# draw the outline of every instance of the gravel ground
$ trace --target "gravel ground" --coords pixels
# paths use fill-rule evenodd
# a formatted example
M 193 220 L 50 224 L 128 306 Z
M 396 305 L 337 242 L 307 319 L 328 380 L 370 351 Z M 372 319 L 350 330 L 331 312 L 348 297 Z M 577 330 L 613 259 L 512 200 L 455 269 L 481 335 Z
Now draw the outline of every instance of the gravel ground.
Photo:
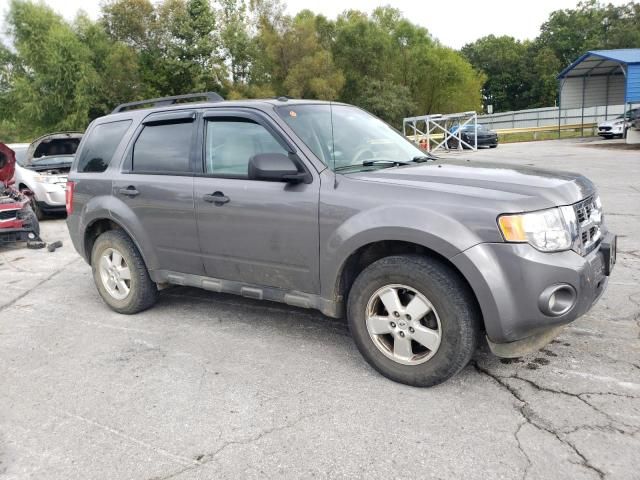
M 599 479 L 639 479 L 640 472 L 640 150 L 627 149 L 614 142 L 565 140 L 503 145 L 497 149 L 463 154 L 474 163 L 491 160 L 582 172 L 598 183 L 610 228 L 619 234 L 619 260 L 604 297 L 590 313 L 571 325 L 543 351 L 515 361 L 505 361 L 481 352 L 465 370 L 444 385 L 429 389 L 417 389 L 393 383 L 374 372 L 359 355 L 344 323 L 310 311 L 184 288 L 165 289 L 156 308 L 135 316 L 121 316 L 107 309 L 94 289 L 89 267 L 75 254 L 61 218 L 41 223 L 46 241 L 63 240 L 64 246 L 54 253 L 14 248 L 0 250 L 0 477 L 4 479 L 169 479 L 304 478 Z

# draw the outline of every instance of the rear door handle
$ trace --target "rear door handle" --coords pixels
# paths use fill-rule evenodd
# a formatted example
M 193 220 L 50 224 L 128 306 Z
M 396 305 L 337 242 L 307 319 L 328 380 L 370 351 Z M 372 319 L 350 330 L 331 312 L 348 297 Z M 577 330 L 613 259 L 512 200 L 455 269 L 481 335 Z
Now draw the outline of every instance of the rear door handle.
M 212 194 L 205 194 L 203 197 L 204 202 L 213 203 L 219 206 L 230 202 L 230 198 L 224 195 L 224 192 L 217 191 Z
M 135 197 L 141 193 L 133 186 L 129 186 L 125 188 L 120 188 L 117 193 L 131 197 Z

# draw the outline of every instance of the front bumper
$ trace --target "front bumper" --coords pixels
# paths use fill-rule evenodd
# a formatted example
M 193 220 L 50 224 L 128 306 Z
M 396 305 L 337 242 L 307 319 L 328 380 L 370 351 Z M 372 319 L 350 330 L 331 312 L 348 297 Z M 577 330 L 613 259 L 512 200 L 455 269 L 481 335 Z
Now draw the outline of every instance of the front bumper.
M 65 184 L 60 183 L 58 184 L 39 184 L 37 188 L 33 190 L 35 196 L 37 201 L 51 208 L 60 207 L 64 207 L 66 202 L 65 193 Z
M 60 204 L 50 204 L 46 202 L 36 201 L 38 207 L 43 213 L 48 214 L 62 214 L 66 213 L 66 203 Z
M 623 135 L 624 131 L 622 128 L 611 128 L 613 129 L 605 130 L 598 130 L 598 135 L 604 137 L 619 136 Z
M 35 233 L 31 227 L 26 227 L 24 228 L 16 228 L 6 229 L 0 228 L 0 246 L 20 242 L 25 242 L 36 241 L 40 239 Z
M 615 243 L 615 237 L 608 232 L 599 247 L 584 257 L 572 251 L 544 253 L 527 244 L 499 243 L 486 243 L 477 245 L 457 255 L 451 259 L 467 279 L 474 290 L 482 311 L 489 344 L 505 344 L 519 342 L 523 345 L 532 344 L 531 349 L 540 342 L 531 342 L 532 338 L 544 338 L 557 327 L 567 324 L 588 312 L 607 288 L 609 267 L 605 260 L 605 246 Z M 540 298 L 546 288 L 560 284 L 569 285 L 575 289 L 576 297 L 572 307 L 565 313 L 553 317 L 542 312 L 540 305 Z

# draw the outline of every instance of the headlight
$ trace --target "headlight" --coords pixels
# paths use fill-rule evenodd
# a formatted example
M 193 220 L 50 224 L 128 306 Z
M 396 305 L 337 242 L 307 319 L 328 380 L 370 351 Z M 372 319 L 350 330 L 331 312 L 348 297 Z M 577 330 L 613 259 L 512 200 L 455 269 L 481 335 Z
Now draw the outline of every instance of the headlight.
M 510 215 L 503 215 L 498 218 L 498 223 L 503 236 L 507 242 L 528 243 L 538 250 L 545 252 L 552 252 L 570 249 L 572 245 L 571 222 L 575 223 L 575 218 L 566 218 L 574 214 L 572 207 L 563 207 L 522 214 Z
M 62 181 L 60 177 L 51 175 L 38 175 L 34 177 L 34 181 L 41 183 L 47 183 L 52 184 L 57 183 L 61 183 Z

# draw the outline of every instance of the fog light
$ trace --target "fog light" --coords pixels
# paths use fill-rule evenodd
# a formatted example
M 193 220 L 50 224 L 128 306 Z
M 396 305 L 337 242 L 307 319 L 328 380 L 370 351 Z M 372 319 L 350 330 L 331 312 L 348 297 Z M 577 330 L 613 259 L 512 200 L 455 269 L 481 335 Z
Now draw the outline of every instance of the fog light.
M 560 316 L 565 314 L 571 310 L 576 303 L 577 295 L 576 291 L 571 285 L 565 284 L 558 284 L 546 288 L 540 296 L 538 304 L 541 311 L 548 316 Z

